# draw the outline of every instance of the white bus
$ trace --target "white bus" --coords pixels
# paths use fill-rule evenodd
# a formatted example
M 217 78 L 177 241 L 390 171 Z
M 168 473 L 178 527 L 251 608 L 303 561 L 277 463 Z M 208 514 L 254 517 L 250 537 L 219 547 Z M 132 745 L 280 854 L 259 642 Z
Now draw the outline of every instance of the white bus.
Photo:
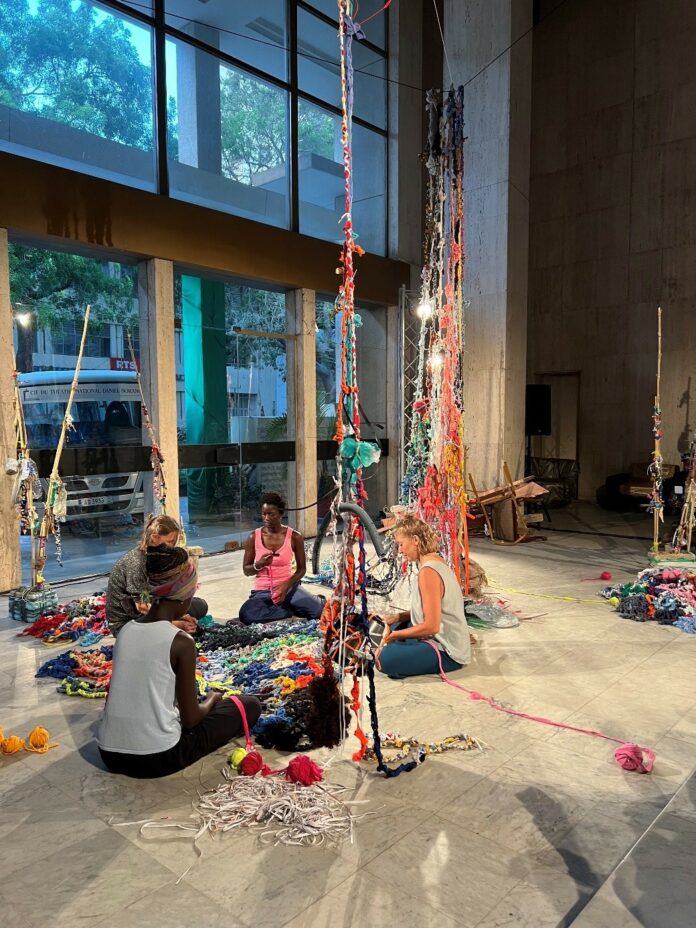
M 66 448 L 82 447 L 86 448 L 136 446 L 142 445 L 141 401 L 135 371 L 81 370 L 71 412 L 73 424 L 67 435 Z M 68 492 L 67 520 L 92 519 L 144 512 L 143 475 L 137 472 L 88 475 L 71 475 L 63 478 Z M 41 371 L 18 374 L 18 385 L 26 423 L 30 452 L 56 448 L 75 371 L 57 371 Z

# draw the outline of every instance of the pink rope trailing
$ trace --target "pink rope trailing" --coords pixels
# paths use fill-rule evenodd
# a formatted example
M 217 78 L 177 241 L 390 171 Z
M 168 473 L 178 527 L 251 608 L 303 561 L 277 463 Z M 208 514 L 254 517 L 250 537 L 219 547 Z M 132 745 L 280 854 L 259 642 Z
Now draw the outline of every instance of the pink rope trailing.
M 429 646 L 433 648 L 437 656 L 440 678 L 447 684 L 468 694 L 472 700 L 484 702 L 497 711 L 522 719 L 565 730 L 588 735 L 616 743 L 621 746 L 614 751 L 614 756 L 618 764 L 624 769 L 641 773 L 648 773 L 652 771 L 656 755 L 652 749 L 605 734 L 599 731 L 552 720 L 544 717 L 529 714 L 504 706 L 492 697 L 486 696 L 478 691 L 472 690 L 450 679 L 446 674 L 443 669 L 440 649 L 432 641 L 424 639 Z

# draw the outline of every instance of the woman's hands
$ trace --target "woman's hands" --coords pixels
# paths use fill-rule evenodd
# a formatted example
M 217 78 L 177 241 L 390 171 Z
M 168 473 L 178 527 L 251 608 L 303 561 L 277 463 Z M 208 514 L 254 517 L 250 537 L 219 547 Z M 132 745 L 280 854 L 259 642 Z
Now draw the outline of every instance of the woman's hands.
M 384 623 L 387 627 L 402 622 L 406 622 L 410 621 L 410 611 L 402 611 L 400 612 L 381 617 Z
M 264 568 L 269 566 L 272 562 L 275 555 L 272 551 L 253 562 L 254 569 L 258 572 Z

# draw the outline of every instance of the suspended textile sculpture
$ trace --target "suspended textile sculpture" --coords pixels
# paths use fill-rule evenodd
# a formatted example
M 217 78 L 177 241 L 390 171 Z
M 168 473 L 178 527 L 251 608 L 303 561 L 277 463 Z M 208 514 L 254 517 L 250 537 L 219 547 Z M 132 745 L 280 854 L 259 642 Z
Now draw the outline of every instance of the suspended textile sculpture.
M 36 583 L 41 585 L 44 581 L 42 574 L 47 558 L 47 543 L 49 534 L 53 534 L 55 540 L 57 561 L 62 565 L 62 550 L 60 524 L 65 521 L 67 513 L 67 490 L 59 474 L 60 461 L 68 433 L 73 428 L 72 407 L 79 380 L 80 371 L 88 329 L 91 306 L 86 305 L 80 345 L 75 365 L 75 370 L 65 411 L 60 434 L 49 479 L 43 516 L 38 535 L 38 553 L 36 559 Z
M 356 349 L 356 327 L 360 324 L 355 309 L 355 275 L 354 256 L 363 250 L 356 244 L 352 213 L 353 197 L 352 141 L 353 83 L 352 41 L 363 36 L 360 25 L 352 20 L 353 0 L 338 0 L 342 119 L 341 130 L 344 176 L 345 208 L 342 218 L 344 239 L 338 272 L 342 277 L 335 311 L 341 314 L 341 366 L 335 437 L 338 446 L 336 461 L 338 491 L 332 502 L 334 526 L 340 515 L 344 526 L 339 550 L 335 551 L 337 566 L 335 589 L 322 614 L 321 627 L 324 637 L 322 689 L 316 696 L 330 705 L 335 727 L 327 727 L 325 747 L 335 746 L 345 739 L 346 732 L 345 703 L 341 687 L 352 677 L 349 704 L 355 716 L 358 745 L 352 760 L 359 761 L 365 757 L 369 741 L 361 725 L 361 710 L 365 686 L 371 722 L 373 747 L 378 769 L 389 777 L 416 766 L 415 761 L 392 769 L 385 764 L 381 749 L 375 690 L 374 650 L 370 640 L 366 582 L 367 568 L 365 525 L 358 512 L 341 510 L 341 505 L 347 503 L 359 510 L 364 509 L 367 496 L 363 481 L 363 467 L 378 460 L 374 446 L 362 441 Z
M 657 363 L 656 386 L 653 415 L 653 427 L 654 443 L 653 458 L 648 470 L 648 475 L 652 482 L 652 488 L 647 506 L 647 510 L 653 514 L 653 538 L 652 553 L 657 554 L 659 547 L 659 535 L 660 523 L 664 523 L 664 507 L 662 494 L 664 477 L 661 444 L 661 440 L 663 436 L 662 421 L 661 398 L 662 325 L 662 309 L 658 306 L 657 315 Z
M 685 487 L 683 505 L 680 520 L 674 533 L 672 541 L 672 550 L 674 554 L 679 554 L 686 559 L 691 558 L 696 559 L 692 551 L 692 541 L 696 519 L 696 438 L 691 443 L 686 459 L 687 478 Z
M 401 503 L 429 524 L 440 538 L 441 552 L 468 593 L 469 570 L 465 472 L 464 416 L 462 362 L 464 344 L 463 291 L 464 257 L 464 199 L 463 188 L 464 152 L 463 86 L 455 91 L 453 87 L 443 98 L 437 91 L 428 91 L 426 107 L 429 127 L 427 148 L 424 157 L 427 174 L 427 189 L 423 267 L 420 300 L 417 310 L 421 325 L 418 348 L 418 368 L 414 399 L 410 414 L 406 457 L 407 463 L 401 489 Z

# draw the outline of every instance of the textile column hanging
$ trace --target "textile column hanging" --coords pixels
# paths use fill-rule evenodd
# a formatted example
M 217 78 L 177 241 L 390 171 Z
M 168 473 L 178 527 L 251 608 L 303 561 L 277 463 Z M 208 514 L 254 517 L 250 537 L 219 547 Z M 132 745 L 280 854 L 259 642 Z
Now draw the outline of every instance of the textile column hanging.
M 67 491 L 59 475 L 60 461 L 68 432 L 73 428 L 72 405 L 77 388 L 88 328 L 91 306 L 87 305 L 84 317 L 82 335 L 73 378 L 49 480 L 43 517 L 38 538 L 38 552 L 36 560 L 36 581 L 39 585 L 44 582 L 42 571 L 47 559 L 47 541 L 49 533 L 53 534 L 56 545 L 56 558 L 62 567 L 62 551 L 60 531 L 60 523 L 64 520 L 67 513 Z
M 28 438 L 15 360 L 13 373 L 14 385 L 14 415 L 16 442 L 16 459 L 6 463 L 6 472 L 15 477 L 13 500 L 17 513 L 21 533 L 30 535 L 31 585 L 35 586 L 37 581 L 36 558 L 36 537 L 39 527 L 39 520 L 35 505 L 36 500 L 41 498 L 42 490 L 36 465 L 32 458 L 28 443 Z
M 659 535 L 660 525 L 664 520 L 664 510 L 662 494 L 663 484 L 663 461 L 661 449 L 661 440 L 663 436 L 661 401 L 661 371 L 662 349 L 662 309 L 658 306 L 657 315 L 657 363 L 656 386 L 653 415 L 653 426 L 654 444 L 653 459 L 648 469 L 648 474 L 652 482 L 652 489 L 646 509 L 653 514 L 653 540 L 652 551 L 657 552 L 659 548 Z
M 468 593 L 468 549 L 462 361 L 464 346 L 464 300 L 463 296 L 464 252 L 464 144 L 463 87 L 450 89 L 443 99 L 437 91 L 427 93 L 428 141 L 423 160 L 427 171 L 426 223 L 420 303 L 417 310 L 421 320 L 416 391 L 409 421 L 405 474 L 401 490 L 401 502 L 431 525 L 441 541 L 441 552 Z
M 338 444 L 337 465 L 338 491 L 332 503 L 334 525 L 340 516 L 344 521 L 341 549 L 337 554 L 338 566 L 336 586 L 322 616 L 321 627 L 324 634 L 324 683 L 335 680 L 334 661 L 342 683 L 349 674 L 352 680 L 349 704 L 357 723 L 355 735 L 360 743 L 352 758 L 358 762 L 366 756 L 368 739 L 361 725 L 363 680 L 367 682 L 367 697 L 374 749 L 380 772 L 393 776 L 412 767 L 404 763 L 391 771 L 385 764 L 381 749 L 374 677 L 374 650 L 370 641 L 366 585 L 367 565 L 364 523 L 352 513 L 340 511 L 341 502 L 349 502 L 363 509 L 367 498 L 363 482 L 363 465 L 375 462 L 374 445 L 361 441 L 361 430 L 356 345 L 355 278 L 354 256 L 364 252 L 356 242 L 352 216 L 353 194 L 352 146 L 353 78 L 352 53 L 353 37 L 363 38 L 362 26 L 352 20 L 353 0 L 338 0 L 341 97 L 342 112 L 341 135 L 343 158 L 345 209 L 342 218 L 344 240 L 337 272 L 341 277 L 335 312 L 341 313 L 341 364 L 335 440 Z M 343 696 L 336 700 L 339 732 L 335 744 L 344 739 L 346 722 Z M 327 704 L 333 704 L 329 685 L 325 689 Z

